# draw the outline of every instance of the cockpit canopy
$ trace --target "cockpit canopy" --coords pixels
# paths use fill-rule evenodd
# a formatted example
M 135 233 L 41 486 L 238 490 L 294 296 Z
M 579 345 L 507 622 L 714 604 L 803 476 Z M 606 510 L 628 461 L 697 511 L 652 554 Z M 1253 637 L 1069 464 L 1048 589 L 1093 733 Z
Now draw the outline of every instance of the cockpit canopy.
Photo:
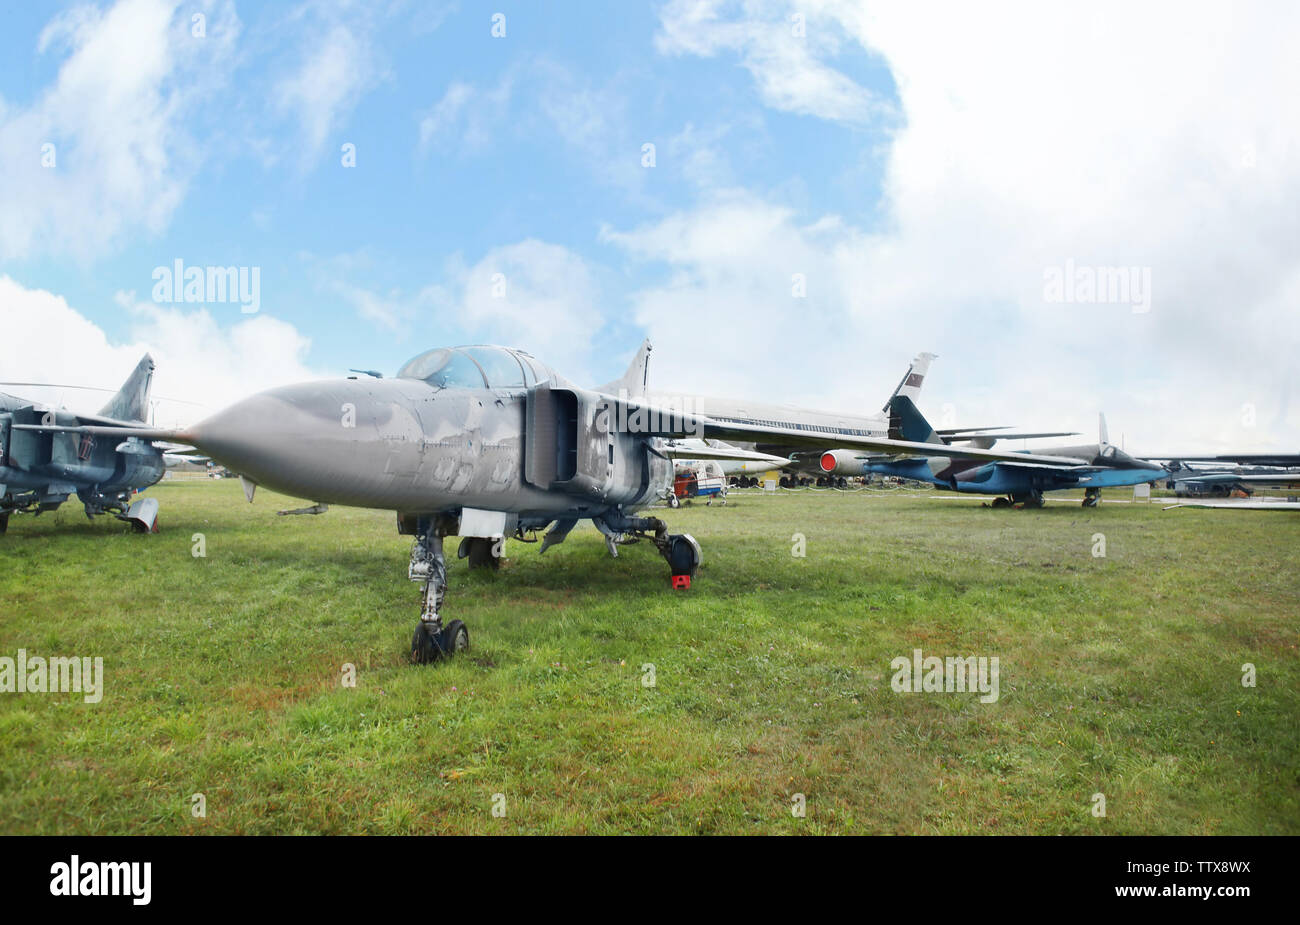
M 523 351 L 492 345 L 477 345 L 448 348 L 437 348 L 421 354 L 407 362 L 397 373 L 397 377 L 420 379 L 439 388 L 501 389 L 531 387 L 539 382 L 550 383 L 557 381 L 554 372 Z

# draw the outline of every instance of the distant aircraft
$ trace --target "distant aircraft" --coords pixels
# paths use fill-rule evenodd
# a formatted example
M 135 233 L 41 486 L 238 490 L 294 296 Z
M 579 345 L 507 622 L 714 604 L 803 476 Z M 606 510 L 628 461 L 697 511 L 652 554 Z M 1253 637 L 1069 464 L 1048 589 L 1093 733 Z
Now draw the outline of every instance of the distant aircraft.
M 395 511 L 399 533 L 414 537 L 407 577 L 421 585 L 421 613 L 411 644 L 412 660 L 425 664 L 468 647 L 470 637 L 462 620 L 442 621 L 447 576 L 442 539 L 457 535 L 471 567 L 497 563 L 505 536 L 534 542 L 542 529 L 541 552 L 563 541 L 580 520 L 591 520 L 615 556 L 619 545 L 647 539 L 669 563 L 675 587 L 688 587 L 702 559 L 699 544 L 687 534 L 672 534 L 664 521 L 636 513 L 672 494 L 674 467 L 664 448 L 667 440 L 694 437 L 808 448 L 836 444 L 878 453 L 917 454 L 1026 464 L 1073 465 L 1078 460 L 838 433 L 798 419 L 771 424 L 729 420 L 659 406 L 645 397 L 650 344 L 644 342 L 624 376 L 595 390 L 579 388 L 523 351 L 495 346 L 440 347 L 415 356 L 392 379 L 348 378 L 308 382 L 262 391 L 182 431 L 142 427 L 126 429 L 74 421 L 13 426 L 44 435 L 54 433 L 176 441 L 193 446 L 240 475 L 250 500 L 258 485 L 315 502 Z
M 862 415 L 823 411 L 749 401 L 713 398 L 700 399 L 700 410 L 715 421 L 754 426 L 820 432 L 852 438 L 898 436 L 891 431 L 891 404 L 897 396 L 917 401 L 935 353 L 922 352 L 916 356 L 879 412 Z M 810 483 L 811 479 L 801 479 L 800 474 L 817 478 L 817 484 L 863 473 L 857 465 L 829 469 L 824 465 L 828 455 L 850 461 L 861 455 L 859 451 L 843 449 L 845 441 L 833 440 L 809 448 L 809 441 L 756 442 L 755 451 L 787 459 L 787 470 L 794 473 L 781 479 L 782 486 Z M 1042 434 L 1000 434 L 1007 426 L 987 426 L 943 429 L 935 431 L 946 445 L 965 441 L 975 448 L 990 449 L 997 439 L 1043 436 L 1066 436 L 1065 431 Z M 676 396 L 654 393 L 653 400 L 666 407 L 679 407 Z
M 42 408 L 35 403 L 0 392 L 0 535 L 6 531 L 11 513 L 53 511 L 75 492 L 88 517 L 109 512 L 144 532 L 157 532 L 158 501 L 152 498 L 132 500 L 136 493 L 158 482 L 164 471 L 163 451 L 147 441 L 129 434 L 126 429 L 145 425 L 155 361 L 146 353 L 121 388 L 96 416 Z M 95 434 L 59 431 L 90 424 L 100 428 Z
M 811 431 L 857 437 L 887 437 L 889 427 L 889 398 L 880 412 L 857 414 L 824 411 L 745 400 L 705 397 L 695 400 L 694 408 L 685 408 L 682 399 L 676 395 L 655 392 L 648 395 L 660 407 L 699 411 L 720 422 Z M 787 470 L 817 476 L 818 462 L 827 446 L 809 448 L 806 443 L 774 443 L 758 442 L 752 446 L 759 457 L 780 458 Z M 937 355 L 923 352 L 916 356 L 890 396 L 906 395 L 914 399 L 919 396 L 928 368 Z M 760 474 L 774 468 L 757 465 L 741 470 Z
M 787 466 L 792 462 L 788 458 L 747 450 L 717 440 L 707 441 L 702 439 L 667 440 L 664 449 L 680 466 L 694 466 L 704 460 L 712 460 L 717 462 L 722 473 L 728 476 L 755 472 L 762 473 Z
M 713 497 L 719 497 L 725 505 L 728 488 L 728 477 L 747 472 L 768 472 L 789 465 L 790 460 L 739 448 L 723 442 L 693 438 L 682 440 L 667 440 L 662 450 L 673 460 L 675 473 L 673 494 L 668 498 L 669 507 L 677 507 L 682 498 L 705 497 L 710 504 Z
M 1190 466 L 1181 461 L 1172 461 L 1166 465 L 1165 487 L 1175 492 L 1177 497 L 1228 496 L 1238 492 L 1248 495 L 1259 489 L 1270 488 L 1292 488 L 1300 486 L 1300 470 L 1290 469 L 1273 469 L 1257 466 L 1246 469 L 1235 467 Z
M 1248 453 L 1246 454 L 1210 454 L 1206 455 L 1186 454 L 1151 454 L 1143 457 L 1152 460 L 1198 462 L 1225 464 L 1230 463 L 1251 466 L 1282 467 L 1300 467 L 1300 454 L 1266 454 Z
M 1164 468 L 1134 458 L 1108 442 L 1104 415 L 1100 416 L 1099 444 L 1042 448 L 1034 452 L 1065 458 L 1063 462 L 1045 464 L 1025 456 L 1023 461 L 1012 458 L 991 462 L 942 456 L 921 456 L 907 459 L 882 459 L 848 451 L 829 452 L 823 459 L 823 468 L 830 472 L 873 473 L 932 483 L 955 491 L 998 496 L 992 501 L 995 508 L 1021 503 L 1026 507 L 1041 507 L 1045 491 L 1085 488 L 1084 507 L 1097 505 L 1101 488 L 1157 481 L 1164 475 Z M 930 425 L 909 398 L 900 395 L 890 401 L 895 431 L 904 440 L 937 446 L 950 446 Z

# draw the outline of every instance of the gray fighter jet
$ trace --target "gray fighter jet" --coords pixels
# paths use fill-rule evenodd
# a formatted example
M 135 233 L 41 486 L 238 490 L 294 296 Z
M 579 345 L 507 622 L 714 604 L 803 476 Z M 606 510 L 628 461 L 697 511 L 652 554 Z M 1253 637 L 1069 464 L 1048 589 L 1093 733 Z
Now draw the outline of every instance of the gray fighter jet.
M 6 531 L 11 513 L 20 512 L 40 513 L 57 508 L 75 492 L 88 517 L 110 512 L 143 532 L 157 532 L 157 499 L 133 499 L 136 493 L 158 482 L 165 469 L 162 450 L 126 432 L 145 424 L 155 360 L 146 353 L 120 389 L 96 416 L 44 408 L 37 403 L 0 392 L 0 535 Z M 60 432 L 88 424 L 100 426 L 96 434 Z M 33 431 L 29 425 L 45 425 Z
M 604 536 L 612 556 L 622 544 L 648 540 L 669 563 L 674 587 L 688 588 L 701 562 L 700 546 L 690 535 L 670 533 L 664 521 L 638 512 L 671 496 L 674 467 L 666 443 L 673 438 L 712 438 L 799 447 L 850 446 L 882 453 L 945 455 L 969 459 L 1056 463 L 1077 461 L 830 432 L 815 422 L 760 423 L 713 419 L 695 404 L 669 409 L 646 398 L 650 343 L 645 342 L 622 378 L 592 391 L 578 387 L 522 350 L 487 345 L 434 349 L 412 358 L 393 379 L 352 377 L 290 385 L 256 394 L 183 431 L 135 428 L 136 438 L 188 443 L 240 475 L 250 500 L 258 485 L 315 502 L 316 509 L 335 504 L 395 511 L 399 532 L 414 537 L 407 577 L 421 584 L 422 606 L 411 647 L 413 660 L 424 664 L 468 647 L 469 634 L 461 620 L 442 621 L 446 579 L 443 538 L 461 536 L 460 553 L 472 567 L 496 565 L 504 537 L 541 542 L 541 552 L 563 541 L 579 520 L 590 520 Z M 29 424 L 25 430 L 122 435 L 127 431 L 93 425 Z

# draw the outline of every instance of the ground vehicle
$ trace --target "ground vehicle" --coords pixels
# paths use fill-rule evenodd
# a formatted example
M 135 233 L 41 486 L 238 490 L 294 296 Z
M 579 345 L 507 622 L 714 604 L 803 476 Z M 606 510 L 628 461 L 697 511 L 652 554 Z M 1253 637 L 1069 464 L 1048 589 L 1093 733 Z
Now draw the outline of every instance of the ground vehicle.
M 726 478 L 720 465 L 714 461 L 700 461 L 690 466 L 679 466 L 674 476 L 673 495 L 670 501 L 670 506 L 676 507 L 682 499 L 702 497 L 710 504 L 715 496 L 720 498 L 725 505 L 727 491 Z

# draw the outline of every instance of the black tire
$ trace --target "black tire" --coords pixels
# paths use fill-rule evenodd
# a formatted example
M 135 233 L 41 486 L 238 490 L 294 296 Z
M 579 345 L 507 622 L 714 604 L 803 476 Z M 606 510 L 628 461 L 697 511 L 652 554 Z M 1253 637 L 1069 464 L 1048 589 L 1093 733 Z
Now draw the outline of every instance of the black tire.
M 411 660 L 417 664 L 431 664 L 440 660 L 443 656 L 443 648 L 440 644 L 439 634 L 434 633 L 428 624 L 421 622 L 417 627 L 412 639 L 411 652 Z
M 992 507 L 999 508 L 1008 507 L 1011 503 L 1006 497 L 998 496 L 992 501 Z
M 10 514 L 7 512 L 0 515 L 0 535 L 6 534 L 9 521 Z
M 441 635 L 441 649 L 444 657 L 450 657 L 469 648 L 469 635 L 466 625 L 461 620 L 451 620 L 443 629 Z

